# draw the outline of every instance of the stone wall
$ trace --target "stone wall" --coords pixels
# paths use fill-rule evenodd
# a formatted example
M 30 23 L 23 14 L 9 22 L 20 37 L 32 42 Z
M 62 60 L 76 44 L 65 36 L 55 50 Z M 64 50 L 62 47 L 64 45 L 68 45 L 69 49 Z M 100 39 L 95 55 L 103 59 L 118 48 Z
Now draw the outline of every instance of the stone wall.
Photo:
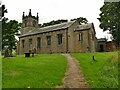
M 74 34 L 74 40 L 75 48 L 75 52 L 85 52 L 86 51 L 88 46 L 89 46 L 88 43 L 88 31 L 87 30 L 85 31 L 76 31 Z M 82 33 L 83 37 L 83 38 L 80 42 L 79 39 L 79 33 Z
M 49 32 L 35 35 L 29 36 L 24 37 L 20 38 L 20 54 L 22 54 L 28 52 L 30 51 L 28 50 L 33 50 L 35 48 L 38 54 L 39 53 L 65 53 L 66 51 L 66 30 L 61 30 L 59 31 Z M 57 34 L 62 34 L 62 44 L 60 45 L 58 45 L 57 36 Z M 37 38 L 40 37 L 41 39 L 41 46 L 39 49 L 37 46 Z M 51 45 L 47 45 L 47 40 L 46 36 L 51 36 Z M 29 39 L 32 39 L 32 45 L 30 48 L 29 45 Z M 25 43 L 24 49 L 22 45 L 22 40 L 25 40 L 25 42 L 24 45 Z
M 97 46 L 97 50 L 98 52 L 102 52 L 106 51 L 106 42 L 102 41 L 98 41 Z
M 114 41 L 108 41 L 110 42 L 106 42 L 106 51 L 110 51 L 109 52 L 117 50 L 116 45 Z
M 74 33 L 75 33 L 75 30 L 77 26 L 78 24 L 79 26 L 79 22 L 77 20 L 74 24 L 73 22 L 73 26 L 72 24 L 68 29 L 68 52 L 75 52 L 75 46 L 76 48 L 75 40 L 76 38 L 74 37 L 76 37 Z

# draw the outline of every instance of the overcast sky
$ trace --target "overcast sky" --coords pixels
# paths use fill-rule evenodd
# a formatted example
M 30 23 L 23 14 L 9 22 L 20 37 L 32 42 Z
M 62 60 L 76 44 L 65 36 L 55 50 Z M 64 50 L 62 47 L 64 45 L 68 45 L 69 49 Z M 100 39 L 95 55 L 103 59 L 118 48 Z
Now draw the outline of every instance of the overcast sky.
M 37 15 L 37 11 L 39 14 L 39 23 L 43 23 L 48 22 L 54 20 L 63 19 L 67 19 L 69 20 L 74 18 L 83 17 L 88 19 L 89 23 L 91 23 L 93 22 L 95 27 L 96 33 L 97 38 L 102 38 L 107 34 L 104 34 L 102 30 L 99 27 L 100 22 L 96 19 L 99 17 L 100 12 L 99 8 L 103 6 L 104 2 L 104 0 L 2 0 L 2 4 L 6 4 L 5 5 L 8 10 L 8 13 L 6 15 L 10 20 L 14 20 L 14 19 L 20 22 L 22 21 L 22 15 L 24 10 L 25 14 L 25 15 L 29 15 L 28 14 L 30 8 L 32 12 L 32 15 Z

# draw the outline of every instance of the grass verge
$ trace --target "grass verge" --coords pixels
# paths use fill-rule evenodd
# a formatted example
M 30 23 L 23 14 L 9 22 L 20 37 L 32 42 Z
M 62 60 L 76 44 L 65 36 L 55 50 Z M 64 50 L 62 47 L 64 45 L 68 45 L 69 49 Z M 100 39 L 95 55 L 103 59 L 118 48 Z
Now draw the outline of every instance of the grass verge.
M 62 80 L 64 76 L 66 69 L 67 65 L 67 61 L 65 57 L 61 55 L 55 54 L 42 54 L 34 57 L 26 58 L 22 55 L 20 55 L 16 57 L 7 58 L 3 58 L 2 62 L 2 66 L 3 82 L 3 88 L 53 88 L 54 86 L 62 84 Z
M 77 59 L 78 61 L 79 59 L 81 70 L 82 68 L 83 73 L 91 88 L 118 88 L 118 53 L 116 52 L 105 52 L 103 53 L 71 53 L 71 55 Z M 95 58 L 95 60 L 92 60 L 92 56 L 96 57 Z

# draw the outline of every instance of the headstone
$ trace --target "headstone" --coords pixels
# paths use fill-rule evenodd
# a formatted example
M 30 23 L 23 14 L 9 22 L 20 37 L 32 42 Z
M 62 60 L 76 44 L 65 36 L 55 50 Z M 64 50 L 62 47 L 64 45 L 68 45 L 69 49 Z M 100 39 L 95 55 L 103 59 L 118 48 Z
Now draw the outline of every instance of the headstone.
M 4 55 L 4 57 L 10 57 L 10 53 L 8 49 L 6 49 Z
M 33 52 L 36 53 L 36 48 L 35 49 L 34 47 Z
M 92 60 L 95 60 L 94 56 L 92 56 Z
M 25 53 L 25 57 L 30 57 L 30 53 Z

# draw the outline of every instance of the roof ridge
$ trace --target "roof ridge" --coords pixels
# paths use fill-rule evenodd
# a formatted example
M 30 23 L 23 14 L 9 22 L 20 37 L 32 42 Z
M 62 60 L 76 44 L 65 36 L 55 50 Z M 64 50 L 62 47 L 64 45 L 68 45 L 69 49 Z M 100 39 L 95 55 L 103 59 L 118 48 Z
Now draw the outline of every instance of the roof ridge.
M 76 20 L 72 21 L 70 21 L 57 24 L 52 25 L 39 28 L 39 29 L 46 28 L 50 27 L 57 26 L 64 24 L 71 23 L 69 22 L 73 23 L 72 22 L 74 23 Z

